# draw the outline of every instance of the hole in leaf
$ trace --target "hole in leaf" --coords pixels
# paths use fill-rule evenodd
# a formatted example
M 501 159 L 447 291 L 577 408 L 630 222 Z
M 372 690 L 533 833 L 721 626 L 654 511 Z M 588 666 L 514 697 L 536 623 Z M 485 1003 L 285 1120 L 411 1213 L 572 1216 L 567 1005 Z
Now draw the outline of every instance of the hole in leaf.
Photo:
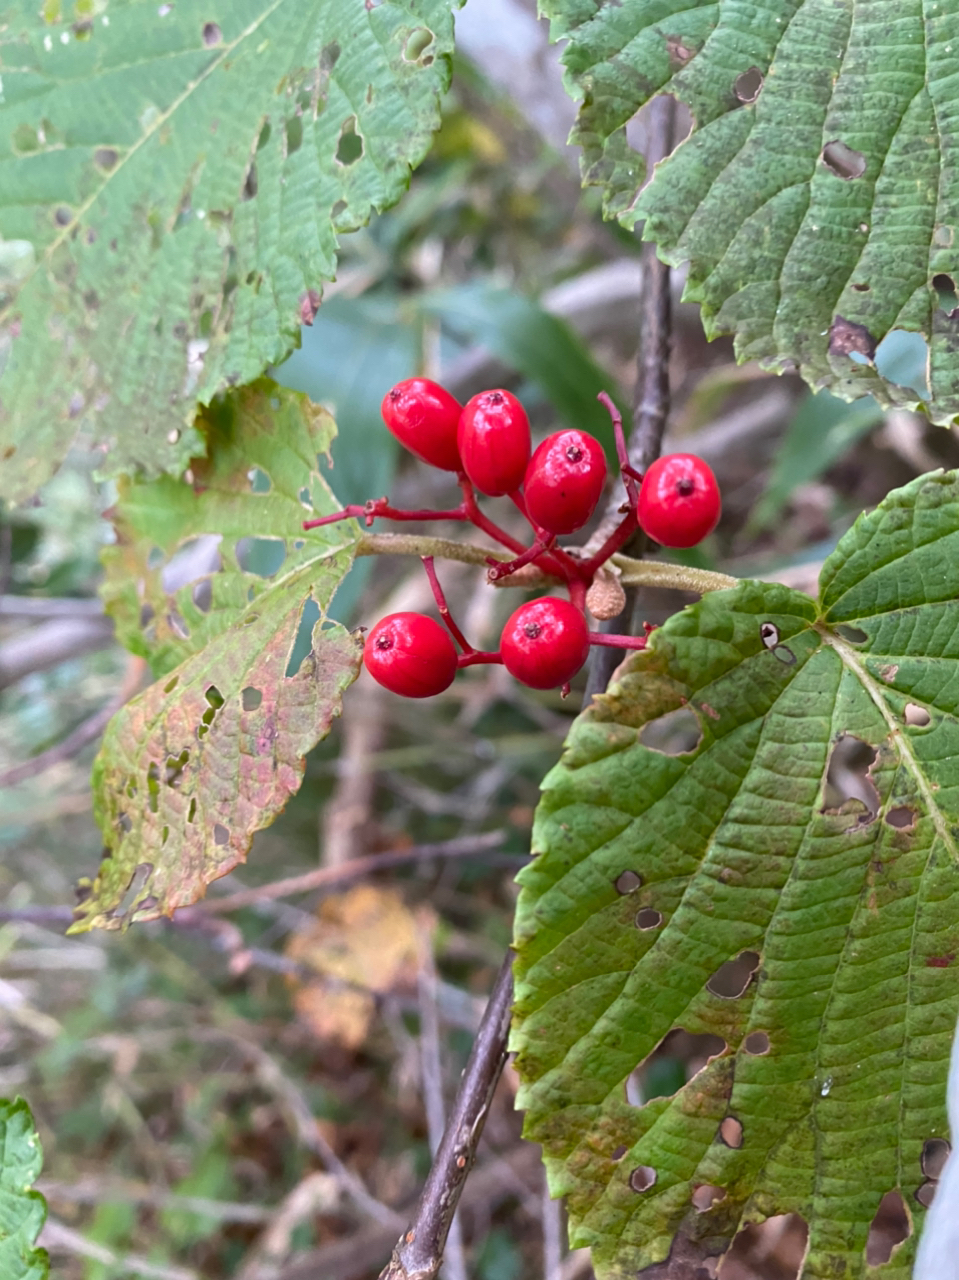
M 173 594 L 184 586 L 221 569 L 222 563 L 219 548 L 222 535 L 215 534 L 192 538 L 179 547 L 168 563 L 164 566 L 161 577 L 162 589 L 168 594 Z
M 886 813 L 884 821 L 889 825 L 898 829 L 907 829 L 914 826 L 917 816 L 917 811 L 907 806 L 901 806 L 890 810 Z
M 153 607 L 149 603 L 144 603 L 141 607 L 139 615 L 139 625 L 141 630 L 145 630 L 154 620 L 155 614 Z
M 841 637 L 850 643 L 859 644 L 866 642 L 868 640 L 868 636 L 866 632 L 859 628 L 844 624 L 838 624 L 834 629 Z
M 350 116 L 342 126 L 336 154 L 336 161 L 347 168 L 358 161 L 362 157 L 364 150 L 364 141 L 362 135 L 358 133 L 356 126 L 356 116 Z
M 211 684 L 205 692 L 204 696 L 210 707 L 217 710 L 223 706 L 225 701 L 222 695 L 216 686 Z
M 164 687 L 164 693 L 168 694 L 174 691 L 178 684 L 179 680 L 179 676 L 174 676 Z
M 151 812 L 155 814 L 158 810 L 159 784 L 159 767 L 156 762 L 152 762 L 148 768 L 147 774 L 148 802 Z
M 650 908 L 643 908 L 637 914 L 635 918 L 635 924 L 637 928 L 644 931 L 654 929 L 660 926 L 663 922 L 663 915 L 657 910 Z
M 115 166 L 119 158 L 116 149 L 108 147 L 102 147 L 96 149 L 94 153 L 94 161 L 97 166 L 106 172 L 111 171 Z
M 904 719 L 907 726 L 914 727 L 927 727 L 931 722 L 931 714 L 924 708 L 912 703 L 907 703 L 904 710 Z
M 853 180 L 862 177 L 866 170 L 866 159 L 864 155 L 841 140 L 834 140 L 827 143 L 823 149 L 822 156 L 823 163 L 837 176 L 845 180 Z
M 650 1166 L 638 1166 L 632 1172 L 629 1179 L 630 1188 L 637 1193 L 642 1193 L 654 1186 L 657 1180 L 657 1171 Z
M 719 1137 L 726 1146 L 737 1150 L 742 1146 L 743 1136 L 743 1125 L 736 1117 L 728 1116 L 723 1119 L 719 1127 Z
M 236 559 L 241 570 L 265 578 L 272 578 L 281 568 L 287 556 L 286 542 L 281 539 L 250 537 L 245 537 L 238 540 L 235 549 Z
M 164 776 L 164 783 L 173 788 L 178 787 L 182 779 L 182 775 L 190 757 L 189 751 L 185 749 L 176 757 L 171 755 L 167 757 Z
M 124 834 L 128 834 L 132 828 L 132 821 L 127 813 L 121 813 L 117 819 L 117 825 Z
M 432 31 L 424 27 L 413 29 L 404 46 L 403 57 L 406 62 L 421 62 L 425 65 L 431 64 L 434 58 L 430 57 L 428 62 L 422 57 L 433 43 L 434 35 Z
M 797 1280 L 805 1257 L 809 1233 L 806 1221 L 798 1213 L 772 1216 L 761 1223 L 751 1223 L 739 1230 L 723 1260 L 722 1276 L 771 1276 L 769 1264 L 774 1257 L 778 1265 L 775 1274 L 778 1280 Z
M 875 351 L 875 366 L 880 375 L 890 381 L 911 389 L 921 398 L 927 398 L 929 394 L 928 377 L 929 346 L 922 334 L 896 329 L 888 332 Z
M 625 870 L 619 875 L 614 883 L 616 889 L 619 894 L 624 895 L 631 893 L 640 887 L 642 883 L 642 879 L 638 874 L 631 870 Z
M 169 825 L 163 825 L 161 832 L 161 845 L 165 845 L 169 837 Z
M 303 132 L 302 118 L 298 115 L 294 115 L 287 120 L 285 125 L 286 151 L 288 156 L 294 154 L 302 146 Z
M 763 87 L 764 78 L 759 68 L 753 66 L 739 75 L 734 82 L 734 94 L 741 103 L 748 104 L 756 101 Z
M 190 630 L 182 616 L 177 610 L 171 610 L 167 615 L 167 621 L 170 628 L 176 636 L 182 639 L 188 639 L 190 635 Z
M 650 749 L 672 756 L 690 753 L 696 749 L 702 739 L 702 728 L 699 718 L 690 707 L 682 707 L 666 713 L 646 723 L 641 729 L 639 735 L 640 743 Z
M 734 999 L 744 995 L 760 963 L 760 954 L 753 951 L 744 951 L 738 956 L 720 966 L 707 982 L 706 987 L 712 994 L 725 999 Z
M 204 613 L 208 613 L 212 605 L 212 582 L 210 578 L 204 578 L 194 584 L 192 590 L 192 600 L 197 609 Z
M 114 916 L 123 916 L 127 915 L 140 895 L 146 883 L 153 871 L 153 864 L 145 862 L 137 865 L 131 877 L 121 902 L 109 913 Z
M 615 1148 L 611 1155 L 611 1159 L 618 1162 L 620 1160 L 626 1155 L 629 1149 L 626 1145 L 620 1145 Z
M 927 1180 L 919 1186 L 915 1193 L 915 1198 L 919 1204 L 926 1208 L 930 1207 L 935 1197 L 937 1186 L 937 1181 Z
M 851 358 L 859 364 L 870 364 L 876 355 L 877 341 L 865 325 L 847 319 L 837 313 L 830 327 L 828 350 L 830 355 Z
M 770 1040 L 768 1034 L 762 1031 L 758 1031 L 749 1033 L 743 1043 L 743 1048 L 746 1053 L 752 1056 L 762 1056 L 768 1053 L 770 1049 Z
M 939 273 L 932 278 L 931 285 L 936 293 L 939 307 L 951 316 L 959 305 L 959 296 L 957 296 L 955 280 L 949 274 Z
M 195 797 L 191 799 L 187 815 L 187 820 L 190 824 L 194 821 L 197 808 L 197 802 Z
M 284 676 L 288 679 L 297 675 L 305 659 L 312 651 L 312 638 L 314 629 L 321 615 L 319 606 L 311 595 L 305 601 L 302 609 L 295 639 L 293 643 Z
M 710 1034 L 693 1034 L 680 1027 L 669 1031 L 652 1052 L 630 1074 L 626 1081 L 625 1089 L 627 1102 L 632 1106 L 642 1106 L 652 1098 L 672 1096 L 705 1067 L 711 1059 L 726 1051 L 728 1045 L 722 1037 Z
M 951 1150 L 951 1144 L 943 1139 L 938 1138 L 926 1140 L 921 1154 L 920 1163 L 923 1174 L 928 1178 L 935 1180 L 939 1179 Z
M 869 772 L 877 757 L 876 749 L 855 736 L 843 734 L 836 742 L 829 760 L 824 790 L 824 811 L 837 812 L 850 801 L 858 801 L 866 811 L 863 821 L 872 821 L 878 812 L 880 805 L 879 796 Z
M 865 1255 L 867 1264 L 873 1266 L 881 1265 L 889 1261 L 896 1246 L 906 1240 L 911 1233 L 911 1221 L 903 1198 L 899 1190 L 895 1189 L 886 1193 L 882 1198 L 870 1227 L 866 1245 Z
M 242 203 L 253 199 L 257 196 L 258 186 L 257 167 L 255 161 L 251 161 L 245 176 L 240 198 Z M 260 145 L 263 145 L 263 133 L 260 134 Z M 248 278 L 247 283 L 253 283 L 253 279 Z M 255 273 L 251 273 L 251 274 L 255 280 Z
M 203 25 L 202 33 L 203 43 L 208 47 L 212 47 L 222 42 L 222 31 L 219 25 L 215 22 L 208 22 Z
M 248 471 L 247 476 L 249 483 L 251 492 L 258 494 L 267 493 L 271 491 L 272 487 L 272 481 L 269 475 L 259 467 L 253 467 Z
M 159 547 L 153 546 L 147 556 L 147 568 L 152 571 L 163 565 L 165 559 L 164 552 Z
M 248 686 L 242 690 L 241 698 L 244 711 L 252 711 L 258 709 L 262 702 L 263 698 L 261 691 L 253 687 Z
M 311 498 L 309 488 L 303 487 L 298 493 L 299 501 L 308 509 L 312 509 Z
M 214 825 L 214 841 L 217 846 L 224 846 L 229 843 L 230 833 L 226 827 L 219 823 Z
M 694 1188 L 691 1197 L 693 1208 L 699 1213 L 707 1212 L 716 1204 L 725 1199 L 727 1193 L 725 1188 L 709 1184 L 700 1184 Z

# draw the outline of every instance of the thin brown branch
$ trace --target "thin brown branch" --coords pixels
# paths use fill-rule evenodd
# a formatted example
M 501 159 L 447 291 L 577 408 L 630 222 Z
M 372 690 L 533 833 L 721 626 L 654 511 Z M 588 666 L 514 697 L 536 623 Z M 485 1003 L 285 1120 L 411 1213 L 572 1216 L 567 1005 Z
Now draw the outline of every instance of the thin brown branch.
M 473 1164 L 492 1096 L 506 1060 L 513 990 L 511 950 L 504 960 L 481 1023 L 440 1146 L 409 1227 L 396 1244 L 390 1261 L 381 1273 L 379 1280 L 435 1280 L 441 1268 L 448 1233 L 467 1177 Z
M 632 426 L 628 443 L 629 463 L 642 474 L 659 455 L 670 406 L 669 366 L 672 320 L 670 268 L 660 260 L 652 242 L 645 242 L 642 252 L 642 290 L 639 353 Z M 653 100 L 647 109 L 647 174 L 671 152 L 676 102 L 671 97 L 662 96 Z M 595 648 L 591 653 L 584 705 L 606 688 L 622 656 L 613 649 Z M 630 634 L 638 597 L 636 587 L 627 587 L 625 605 L 618 617 L 604 621 L 599 627 L 602 632 Z M 614 492 L 603 520 L 590 541 L 600 546 L 621 516 L 619 510 L 620 492 Z M 623 550 L 633 557 L 641 557 L 648 544 L 645 535 L 639 532 Z
M 415 845 L 400 851 L 367 856 L 338 866 L 324 867 L 299 875 L 257 887 L 248 888 L 220 899 L 208 899 L 197 904 L 189 910 L 219 914 L 255 905 L 265 900 L 276 899 L 348 882 L 378 870 L 435 857 L 446 858 L 468 857 L 490 852 L 501 847 L 506 837 L 505 831 L 499 830 L 430 844 Z

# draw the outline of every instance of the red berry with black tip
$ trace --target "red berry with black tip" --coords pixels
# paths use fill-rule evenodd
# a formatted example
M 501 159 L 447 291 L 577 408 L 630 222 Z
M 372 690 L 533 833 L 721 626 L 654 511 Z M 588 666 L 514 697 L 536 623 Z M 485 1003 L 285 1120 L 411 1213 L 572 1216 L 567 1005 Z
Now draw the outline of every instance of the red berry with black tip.
M 463 469 L 457 444 L 457 433 L 461 407 L 458 401 L 440 385 L 425 378 L 410 378 L 395 385 L 384 397 L 381 410 L 386 427 L 408 450 L 423 461 L 440 469 L 456 472 Z
M 593 514 L 603 490 L 606 478 L 606 459 L 602 447 L 596 439 L 587 433 L 576 429 L 567 429 L 550 436 L 540 444 L 534 452 L 525 473 L 524 496 L 529 517 L 536 525 L 552 534 L 569 534 L 585 525 Z
M 481 492 L 491 496 L 499 496 L 515 492 L 522 485 L 530 455 L 531 441 L 528 418 L 520 402 L 509 391 L 497 389 L 483 392 L 471 398 L 464 407 L 460 416 L 458 431 L 458 446 L 464 470 L 471 481 Z
M 535 689 L 549 689 L 565 685 L 584 666 L 589 650 L 589 631 L 583 614 L 567 600 L 550 597 L 544 597 L 520 606 L 507 622 L 501 637 L 500 653 L 507 670 L 522 683 Z
M 714 529 L 719 519 L 721 508 L 720 490 L 713 472 L 703 460 L 691 454 L 678 453 L 661 457 L 649 467 L 642 480 L 637 513 L 640 526 L 649 537 L 665 547 L 688 548 L 697 544 Z
M 411 698 L 425 698 L 441 693 L 451 685 L 457 670 L 457 651 L 447 631 L 431 617 L 413 612 L 400 612 L 386 616 L 371 629 L 366 638 L 363 657 L 366 668 L 377 682 L 394 693 Z

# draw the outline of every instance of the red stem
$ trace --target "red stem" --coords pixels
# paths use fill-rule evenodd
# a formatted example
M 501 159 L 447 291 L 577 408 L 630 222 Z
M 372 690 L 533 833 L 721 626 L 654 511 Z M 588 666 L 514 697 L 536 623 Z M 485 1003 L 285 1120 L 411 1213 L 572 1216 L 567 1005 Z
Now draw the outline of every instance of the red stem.
M 589 638 L 589 644 L 593 645 L 625 649 L 642 650 L 647 647 L 647 640 L 646 636 L 639 637 L 616 634 L 610 634 L 599 632 L 591 632 Z
M 638 501 L 638 493 L 636 482 L 642 478 L 630 462 L 623 428 L 622 417 L 608 393 L 602 391 L 597 397 L 607 410 L 611 418 L 621 474 L 631 506 L 635 507 Z
M 638 521 L 635 510 L 631 508 L 625 515 L 623 520 L 594 555 L 582 563 L 582 571 L 590 582 L 598 567 L 602 565 L 630 539 L 638 527 Z
M 502 664 L 502 658 L 499 652 L 491 652 L 472 650 L 471 652 L 460 657 L 457 664 L 459 669 L 474 665 L 485 664 Z
M 403 510 L 392 507 L 385 497 L 380 499 L 372 500 L 363 505 L 350 504 L 341 511 L 330 515 L 303 522 L 303 529 L 307 530 L 350 518 L 363 518 L 368 528 L 375 518 L 385 518 L 397 521 L 433 521 L 437 520 L 466 521 L 470 519 L 463 506 L 448 510 Z
M 486 561 L 490 566 L 487 575 L 488 582 L 493 583 L 510 575 L 519 569 L 539 558 L 543 552 L 549 550 L 555 539 L 555 535 L 548 535 L 541 537 L 542 531 L 538 531 L 533 545 L 513 560 L 504 562 L 490 558 Z
M 422 560 L 438 610 L 444 622 L 454 639 L 463 651 L 464 655 L 469 655 L 476 652 L 466 639 L 452 617 L 442 588 L 435 570 L 433 556 L 423 556 Z

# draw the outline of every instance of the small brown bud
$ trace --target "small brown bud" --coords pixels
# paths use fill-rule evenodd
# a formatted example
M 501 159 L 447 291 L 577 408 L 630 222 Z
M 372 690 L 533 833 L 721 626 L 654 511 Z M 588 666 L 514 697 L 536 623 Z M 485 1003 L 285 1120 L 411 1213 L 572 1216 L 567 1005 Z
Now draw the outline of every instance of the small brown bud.
M 598 620 L 607 620 L 619 616 L 626 604 L 626 597 L 624 589 L 617 575 L 607 566 L 602 566 L 597 572 L 593 582 L 586 593 L 586 606 L 591 615 Z

